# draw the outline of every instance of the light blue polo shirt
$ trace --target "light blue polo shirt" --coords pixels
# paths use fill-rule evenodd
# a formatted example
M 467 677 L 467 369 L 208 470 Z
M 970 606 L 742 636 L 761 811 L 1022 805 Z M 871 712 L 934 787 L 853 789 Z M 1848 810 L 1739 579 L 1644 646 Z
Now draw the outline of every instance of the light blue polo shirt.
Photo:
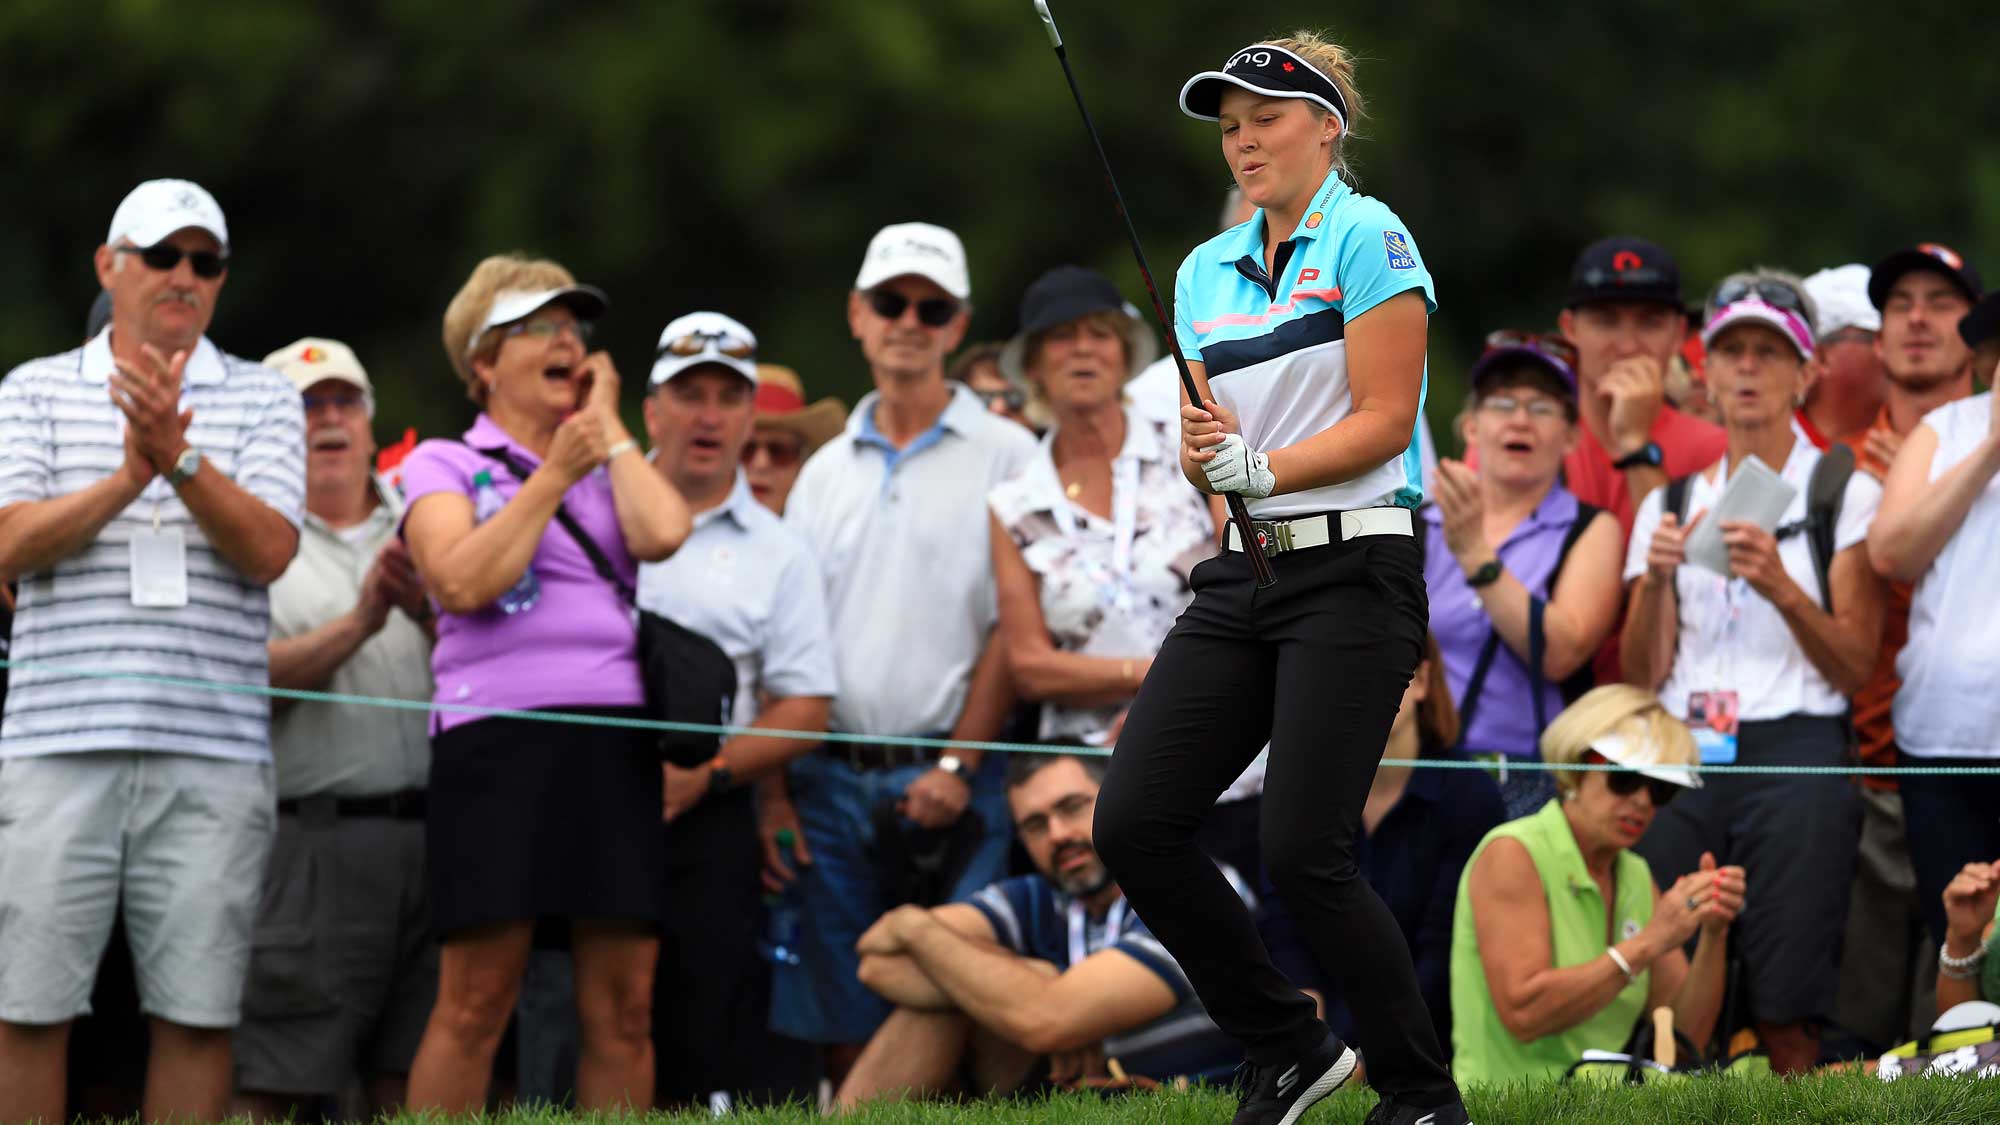
M 1402 292 L 1420 288 L 1430 312 L 1436 309 L 1432 280 L 1404 223 L 1379 200 L 1353 192 L 1334 171 L 1328 176 L 1290 240 L 1277 251 L 1275 279 L 1263 270 L 1264 211 L 1195 248 L 1179 267 L 1175 292 L 1176 334 L 1185 357 L 1204 363 L 1212 395 L 1239 417 L 1245 439 L 1253 449 L 1268 451 L 1293 445 L 1334 425 L 1353 410 L 1344 336 L 1345 323 Z M 1253 516 L 1268 519 L 1387 504 L 1417 507 L 1423 499 L 1419 439 L 1427 371 L 1411 440 L 1400 455 L 1344 483 L 1247 502 Z

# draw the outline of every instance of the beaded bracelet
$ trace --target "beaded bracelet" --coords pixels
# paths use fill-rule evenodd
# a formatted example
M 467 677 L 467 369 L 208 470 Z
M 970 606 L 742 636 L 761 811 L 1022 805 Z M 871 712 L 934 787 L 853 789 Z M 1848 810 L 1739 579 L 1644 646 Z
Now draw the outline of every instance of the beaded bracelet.
M 1959 980 L 1977 979 L 1980 975 L 1980 969 L 1987 956 L 1987 949 L 1983 943 L 1970 954 L 1962 958 L 1953 957 L 1948 954 L 1944 945 L 1940 946 L 1938 960 L 1940 973 L 1949 978 Z

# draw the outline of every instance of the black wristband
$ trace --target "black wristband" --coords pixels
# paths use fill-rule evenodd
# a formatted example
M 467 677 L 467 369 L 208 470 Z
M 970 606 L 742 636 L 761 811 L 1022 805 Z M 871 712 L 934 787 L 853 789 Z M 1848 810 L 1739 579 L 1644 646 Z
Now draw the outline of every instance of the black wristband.
M 1664 454 L 1662 448 L 1655 442 L 1650 441 L 1641 447 L 1614 461 L 1612 467 L 1616 470 L 1622 471 L 1641 466 L 1662 467 L 1664 462 Z
M 1479 589 L 1497 582 L 1504 572 L 1503 563 L 1496 557 L 1480 567 L 1467 577 L 1467 585 L 1474 589 Z

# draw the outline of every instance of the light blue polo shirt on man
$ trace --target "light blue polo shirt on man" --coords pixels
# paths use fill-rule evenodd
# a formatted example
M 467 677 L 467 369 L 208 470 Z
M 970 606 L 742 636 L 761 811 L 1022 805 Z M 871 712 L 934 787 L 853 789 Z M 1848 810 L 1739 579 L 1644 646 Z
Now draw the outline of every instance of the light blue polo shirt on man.
M 1387 299 L 1413 289 L 1423 291 L 1428 312 L 1436 309 L 1432 280 L 1405 224 L 1382 202 L 1353 191 L 1331 171 L 1297 228 L 1275 257 L 1275 278 L 1264 271 L 1264 211 L 1196 247 L 1180 265 L 1175 288 L 1176 334 L 1185 357 L 1205 364 L 1211 394 L 1239 417 L 1245 441 L 1254 449 L 1268 451 L 1293 445 L 1329 428 L 1352 411 L 1344 325 Z M 1248 501 L 1252 516 L 1274 519 L 1387 504 L 1416 508 L 1423 498 L 1418 427 L 1402 454 L 1344 483 Z

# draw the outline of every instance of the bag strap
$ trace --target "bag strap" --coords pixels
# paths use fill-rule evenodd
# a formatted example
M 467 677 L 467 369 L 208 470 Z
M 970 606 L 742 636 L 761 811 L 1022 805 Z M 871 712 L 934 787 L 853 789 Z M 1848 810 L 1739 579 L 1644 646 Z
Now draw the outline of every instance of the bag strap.
M 1852 447 L 1837 442 L 1822 454 L 1809 479 L 1806 525 L 1804 530 L 1821 589 L 1823 608 L 1830 614 L 1833 610 L 1833 598 L 1830 581 L 1830 570 L 1836 549 L 1838 519 L 1847 485 L 1856 466 Z
M 588 558 L 599 575 L 612 585 L 627 603 L 636 605 L 636 592 L 617 572 L 608 556 L 560 501 L 553 517 L 571 537 Z M 468 446 L 478 452 L 505 465 L 517 479 L 525 482 L 534 470 L 504 448 L 488 448 Z
M 1666 486 L 1662 512 L 1674 512 L 1681 525 L 1685 527 L 1688 515 L 1687 509 L 1691 492 L 1690 485 L 1691 477 L 1684 476 L 1670 480 Z
M 1489 627 L 1488 635 L 1477 658 L 1472 672 L 1462 696 L 1459 712 L 1461 722 L 1459 748 L 1463 749 L 1465 745 L 1465 735 L 1471 728 L 1472 722 L 1477 713 L 1480 699 L 1486 679 L 1498 651 L 1500 640 L 1498 633 Z
M 1545 664 L 1546 638 L 1544 622 L 1546 601 L 1531 594 L 1529 598 L 1528 661 L 1531 685 L 1532 708 L 1538 737 L 1547 728 Z

